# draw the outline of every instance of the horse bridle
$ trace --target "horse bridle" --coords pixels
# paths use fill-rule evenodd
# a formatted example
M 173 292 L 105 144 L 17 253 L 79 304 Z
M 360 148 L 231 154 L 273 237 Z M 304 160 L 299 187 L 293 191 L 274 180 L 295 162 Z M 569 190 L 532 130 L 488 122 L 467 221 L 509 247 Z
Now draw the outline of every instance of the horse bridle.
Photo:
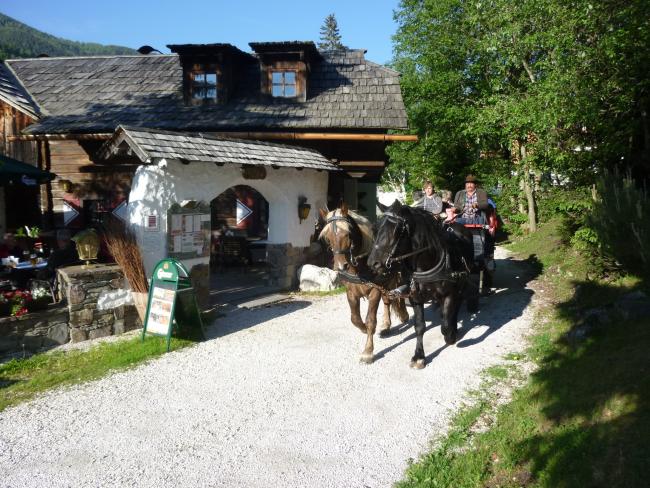
M 338 231 L 336 224 L 336 222 L 341 221 L 346 222 L 351 227 L 350 238 L 350 247 L 345 249 L 336 249 L 330 244 L 330 249 L 334 255 L 347 255 L 349 252 L 349 261 L 351 265 L 355 267 L 358 266 L 358 258 L 364 257 L 368 253 L 360 254 L 355 256 L 354 251 L 355 247 L 355 240 L 359 241 L 361 240 L 361 232 L 356 222 L 350 216 L 338 216 L 334 215 L 326 220 L 326 225 L 331 223 L 335 235 Z M 358 242 L 359 247 L 361 247 L 360 241 Z
M 394 256 L 400 241 L 404 233 L 409 234 L 409 230 L 408 221 L 403 217 L 390 212 L 386 212 L 382 215 L 388 220 L 396 223 L 397 227 L 394 233 L 396 235 L 395 242 L 389 253 L 385 263 L 384 264 L 387 269 L 390 269 L 393 263 L 401 261 L 426 251 L 432 249 L 432 245 L 395 257 Z

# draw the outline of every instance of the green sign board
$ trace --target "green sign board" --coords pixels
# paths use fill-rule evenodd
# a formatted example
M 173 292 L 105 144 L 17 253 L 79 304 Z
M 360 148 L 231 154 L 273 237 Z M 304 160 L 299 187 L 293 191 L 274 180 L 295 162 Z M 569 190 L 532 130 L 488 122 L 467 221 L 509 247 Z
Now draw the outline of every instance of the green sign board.
M 187 269 L 177 260 L 168 258 L 162 260 L 155 266 L 152 276 L 148 298 L 147 310 L 142 337 L 143 342 L 147 333 L 167 337 L 167 350 L 169 351 L 172 332 L 174 328 L 178 331 L 183 331 L 195 336 L 205 337 L 199 309 Z

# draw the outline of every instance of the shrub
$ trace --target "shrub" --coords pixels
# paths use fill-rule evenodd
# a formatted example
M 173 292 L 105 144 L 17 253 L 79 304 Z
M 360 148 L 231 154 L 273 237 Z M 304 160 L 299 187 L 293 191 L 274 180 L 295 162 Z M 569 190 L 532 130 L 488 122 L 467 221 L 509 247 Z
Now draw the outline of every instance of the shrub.
M 650 200 L 646 188 L 637 186 L 629 174 L 623 178 L 616 172 L 606 174 L 601 178 L 597 186 L 598 192 L 598 198 L 594 205 L 593 212 L 587 217 L 587 224 L 597 234 L 601 244 L 601 251 L 614 259 L 624 267 L 630 273 L 639 276 L 650 277 Z

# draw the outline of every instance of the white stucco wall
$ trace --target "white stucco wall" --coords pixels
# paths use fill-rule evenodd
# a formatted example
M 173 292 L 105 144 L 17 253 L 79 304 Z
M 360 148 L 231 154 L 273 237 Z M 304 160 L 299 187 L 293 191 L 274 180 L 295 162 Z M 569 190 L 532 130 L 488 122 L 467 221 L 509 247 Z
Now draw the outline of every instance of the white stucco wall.
M 237 185 L 248 185 L 262 194 L 269 204 L 269 233 L 267 242 L 277 244 L 290 243 L 294 246 L 308 247 L 310 237 L 314 230 L 314 221 L 317 217 L 318 209 L 326 206 L 328 172 L 305 169 L 301 171 L 291 168 L 267 169 L 267 177 L 263 180 L 247 180 L 242 177 L 240 165 L 226 165 L 219 167 L 212 163 L 193 162 L 185 165 L 176 160 L 161 159 L 137 169 L 133 179 L 128 208 L 129 220 L 137 236 L 142 252 L 147 274 L 151 273 L 156 263 L 167 256 L 167 211 L 172 203 L 187 200 L 202 201 L 208 203 L 228 188 Z M 297 207 L 299 196 L 305 196 L 311 207 L 310 217 L 299 224 Z M 159 219 L 159 232 L 144 232 L 144 218 L 148 215 L 157 215 Z M 196 264 L 208 262 L 208 257 L 183 261 L 188 268 Z

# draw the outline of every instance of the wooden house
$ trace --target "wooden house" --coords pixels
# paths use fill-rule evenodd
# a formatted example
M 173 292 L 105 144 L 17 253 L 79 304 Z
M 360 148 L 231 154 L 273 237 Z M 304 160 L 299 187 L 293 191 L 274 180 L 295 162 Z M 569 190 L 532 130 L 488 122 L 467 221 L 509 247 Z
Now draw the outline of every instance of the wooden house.
M 226 157 L 232 148 L 211 143 L 213 139 L 263 141 L 274 151 L 312 151 L 301 155 L 308 159 L 315 150 L 321 165 L 318 169 L 301 167 L 299 162 L 289 174 L 291 156 L 279 164 L 266 165 L 270 172 L 278 171 L 299 190 L 310 170 L 323 174 L 306 185 L 323 196 L 311 195 L 311 204 L 336 205 L 342 198 L 359 211 L 374 219 L 377 183 L 387 163 L 386 145 L 397 140 L 414 140 L 413 136 L 393 135 L 390 131 L 408 127 L 397 72 L 365 59 L 364 50 L 318 51 L 313 42 L 250 42 L 251 52 L 244 52 L 229 44 L 170 45 L 170 55 L 71 57 L 6 60 L 0 68 L 0 105 L 2 109 L 2 152 L 57 174 L 57 180 L 41 187 L 38 198 L 45 225 L 83 228 L 110 212 L 129 220 L 129 202 L 136 169 L 169 159 L 192 167 L 194 145 L 208 151 L 219 147 Z M 307 224 L 294 235 L 291 230 L 277 235 L 280 243 L 304 248 Z M 231 163 L 239 168 L 265 166 L 263 160 L 234 158 Z M 133 132 L 137 128 L 152 136 L 145 152 Z M 247 186 L 264 196 L 259 179 L 245 177 Z M 170 141 L 179 144 L 177 152 L 169 149 Z M 164 156 L 143 160 L 149 152 Z M 185 133 L 192 140 L 173 139 Z M 267 222 L 269 226 L 278 225 L 278 217 Z M 259 149 L 258 142 L 248 148 Z

